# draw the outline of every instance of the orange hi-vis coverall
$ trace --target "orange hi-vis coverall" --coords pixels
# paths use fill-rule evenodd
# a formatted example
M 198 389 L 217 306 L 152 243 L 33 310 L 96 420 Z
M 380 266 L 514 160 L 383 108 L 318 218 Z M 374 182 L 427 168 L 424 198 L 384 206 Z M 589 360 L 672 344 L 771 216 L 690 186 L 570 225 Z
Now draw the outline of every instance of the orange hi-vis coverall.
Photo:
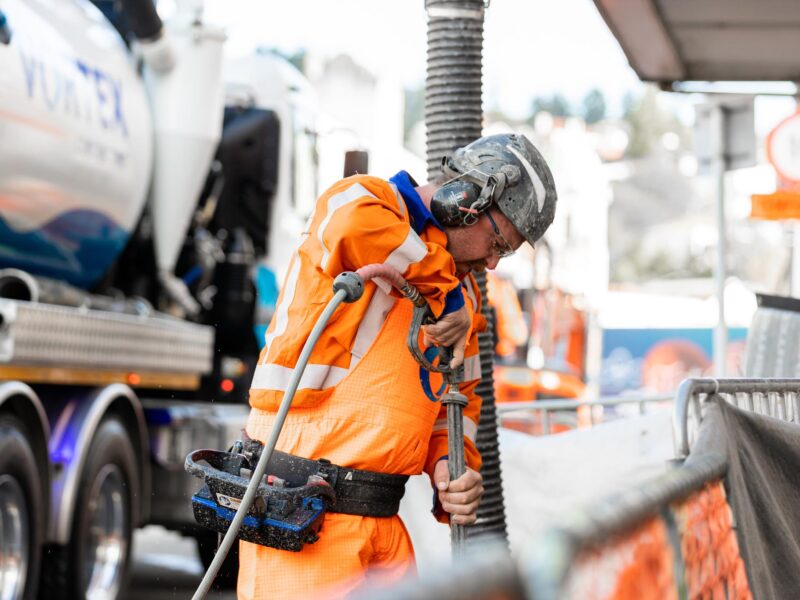
M 339 181 L 321 196 L 289 268 L 256 370 L 250 393 L 251 412 L 247 425 L 248 436 L 263 441 L 268 437 L 285 390 L 306 338 L 333 294 L 332 281 L 340 273 L 378 262 L 393 266 L 426 297 L 434 314 L 440 316 L 447 306 L 460 308 L 466 300 L 473 311 L 473 328 L 465 350 L 465 382 L 459 386 L 470 402 L 464 410 L 466 464 L 478 471 L 481 460 L 474 443 L 481 402 L 473 390 L 481 377 L 476 328 L 482 322 L 477 286 L 471 275 L 462 282 L 456 277 L 453 259 L 445 249 L 447 239 L 413 189 L 414 182 L 402 171 L 389 182 L 374 177 L 359 175 Z M 429 397 L 423 386 L 438 392 L 442 378 L 421 369 L 407 349 L 405 339 L 410 326 L 412 305 L 379 279 L 367 284 L 361 300 L 338 307 L 310 356 L 276 449 L 314 460 L 324 458 L 340 466 L 393 474 L 432 473 L 436 463 L 448 454 L 446 408 Z M 327 512 L 319 540 L 296 553 L 240 541 L 239 600 L 341 596 L 363 582 L 368 573 L 391 581 L 415 569 L 411 541 L 399 516 L 381 518 Z

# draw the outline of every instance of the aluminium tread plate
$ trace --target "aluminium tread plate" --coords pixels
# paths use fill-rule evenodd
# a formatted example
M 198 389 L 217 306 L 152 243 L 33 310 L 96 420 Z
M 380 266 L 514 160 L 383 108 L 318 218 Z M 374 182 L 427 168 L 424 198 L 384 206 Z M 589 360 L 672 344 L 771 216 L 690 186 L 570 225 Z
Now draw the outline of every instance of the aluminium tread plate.
M 213 341 L 213 328 L 184 321 L 164 315 L 142 316 L 61 306 L 0 299 L 0 364 L 16 364 L 107 369 L 166 371 L 184 373 L 206 373 L 211 370 L 214 346 Z

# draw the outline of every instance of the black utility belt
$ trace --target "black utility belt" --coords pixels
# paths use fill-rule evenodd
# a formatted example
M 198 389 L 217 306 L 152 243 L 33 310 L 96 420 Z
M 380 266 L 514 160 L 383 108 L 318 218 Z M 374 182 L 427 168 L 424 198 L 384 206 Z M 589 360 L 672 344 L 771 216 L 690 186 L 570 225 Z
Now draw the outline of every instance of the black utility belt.
M 390 474 L 337 466 L 326 460 L 312 460 L 281 452 L 274 451 L 268 464 L 267 473 L 286 481 L 290 487 L 304 484 L 310 476 L 317 475 L 321 477 L 333 488 L 336 498 L 335 502 L 328 508 L 328 512 L 375 517 L 390 517 L 398 514 L 400 502 L 404 494 L 408 476 Z
M 270 457 L 264 478 L 259 483 L 255 500 L 242 521 L 238 536 L 242 540 L 284 550 L 299 551 L 304 545 L 318 540 L 326 512 L 375 517 L 390 517 L 397 514 L 408 476 L 387 474 L 336 466 L 325 460 L 311 460 L 276 451 Z M 193 512 L 198 523 L 220 533 L 225 533 L 235 517 L 263 450 L 263 444 L 256 440 L 236 441 L 229 452 L 210 450 L 196 450 L 187 456 L 185 467 L 188 472 L 203 480 L 205 485 L 192 497 Z

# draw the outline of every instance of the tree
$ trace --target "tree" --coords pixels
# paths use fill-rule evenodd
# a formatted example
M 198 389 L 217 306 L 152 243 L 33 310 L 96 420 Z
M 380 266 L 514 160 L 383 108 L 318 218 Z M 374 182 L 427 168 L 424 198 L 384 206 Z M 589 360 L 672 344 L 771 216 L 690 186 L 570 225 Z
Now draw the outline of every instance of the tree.
M 545 111 L 556 117 L 571 117 L 573 113 L 569 103 L 563 95 L 557 93 L 549 97 L 536 97 L 533 101 L 531 107 L 531 117 L 535 117 L 538 112 Z
M 684 138 L 685 128 L 680 123 L 676 116 L 659 106 L 658 97 L 659 91 L 655 86 L 647 85 L 642 95 L 635 99 L 626 97 L 624 102 L 627 106 L 624 116 L 630 127 L 630 141 L 626 152 L 629 157 L 638 158 L 649 154 L 661 140 L 664 133 L 673 132 Z
M 412 129 L 416 124 L 424 119 L 425 97 L 425 90 L 424 86 L 408 87 L 404 89 L 404 142 L 408 143 L 410 134 Z
M 305 73 L 305 66 L 307 55 L 306 49 L 300 49 L 292 53 L 283 50 L 275 47 L 262 46 L 257 49 L 257 53 L 262 54 L 274 54 L 284 59 L 291 64 L 301 72 Z
M 602 92 L 598 89 L 594 88 L 586 94 L 582 102 L 581 111 L 581 115 L 587 124 L 593 124 L 598 122 L 606 117 L 606 101 Z

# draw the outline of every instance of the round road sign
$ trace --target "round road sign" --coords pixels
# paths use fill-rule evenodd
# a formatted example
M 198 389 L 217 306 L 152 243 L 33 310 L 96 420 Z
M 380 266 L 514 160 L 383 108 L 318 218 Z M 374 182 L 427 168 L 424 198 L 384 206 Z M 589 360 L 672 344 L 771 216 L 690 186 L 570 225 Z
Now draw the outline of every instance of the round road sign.
M 798 112 L 779 123 L 770 133 L 767 139 L 767 154 L 769 162 L 774 166 L 778 174 L 782 179 L 792 183 L 800 183 L 800 110 Z

